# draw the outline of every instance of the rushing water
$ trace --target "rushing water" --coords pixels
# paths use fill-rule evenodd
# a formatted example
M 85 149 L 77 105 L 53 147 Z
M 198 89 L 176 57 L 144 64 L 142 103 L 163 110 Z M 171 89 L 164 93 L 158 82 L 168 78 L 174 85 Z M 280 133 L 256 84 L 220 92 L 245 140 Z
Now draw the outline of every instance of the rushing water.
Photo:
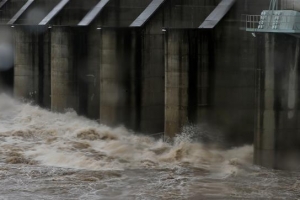
M 172 145 L 146 136 L 137 135 L 123 128 L 111 128 L 79 116 L 72 112 L 68 112 L 64 114 L 53 113 L 32 105 L 18 102 L 5 95 L 0 95 L 0 199 L 19 199 L 53 199 L 58 200 L 85 199 L 89 200 L 110 199 L 192 199 L 196 200 L 201 199 L 295 199 L 300 198 L 300 173 L 276 171 L 265 169 L 252 165 L 252 146 L 245 146 L 229 150 L 223 150 L 215 145 L 206 145 L 192 141 L 188 134 L 178 137 Z

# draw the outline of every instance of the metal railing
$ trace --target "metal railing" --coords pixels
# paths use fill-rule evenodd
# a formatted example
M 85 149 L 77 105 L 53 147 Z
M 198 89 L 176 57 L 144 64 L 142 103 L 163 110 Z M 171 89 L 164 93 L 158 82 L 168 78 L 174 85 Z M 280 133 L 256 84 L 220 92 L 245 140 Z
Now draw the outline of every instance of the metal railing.
M 269 14 L 267 15 L 243 15 L 242 18 L 242 22 L 245 29 L 248 30 L 260 32 L 274 31 L 274 32 L 278 31 L 285 32 L 283 31 L 292 32 L 300 32 L 300 16 L 288 15 L 283 15 Z

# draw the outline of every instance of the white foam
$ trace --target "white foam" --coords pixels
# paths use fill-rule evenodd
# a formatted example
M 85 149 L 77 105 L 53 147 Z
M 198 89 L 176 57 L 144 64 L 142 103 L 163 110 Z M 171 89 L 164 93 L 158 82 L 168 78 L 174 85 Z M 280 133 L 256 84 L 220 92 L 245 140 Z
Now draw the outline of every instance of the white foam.
M 215 148 L 210 148 L 200 143 L 194 143 L 189 134 L 184 134 L 176 139 L 173 146 L 160 140 L 156 141 L 151 137 L 136 135 L 123 127 L 115 128 L 111 128 L 80 116 L 72 111 L 64 114 L 54 113 L 26 103 L 20 103 L 7 96 L 2 94 L 0 97 L 0 135 L 3 139 L 0 143 L 1 148 L 5 148 L 8 151 L 17 151 L 23 154 L 27 159 L 35 161 L 42 165 L 96 170 L 101 169 L 116 169 L 150 167 L 172 167 L 184 164 L 194 167 L 204 168 L 209 170 L 218 168 L 212 166 L 227 166 L 222 168 L 225 174 L 231 173 L 232 169 L 237 170 L 238 165 L 233 162 L 234 159 L 243 165 L 250 162 L 252 158 L 252 146 L 247 146 L 226 151 Z

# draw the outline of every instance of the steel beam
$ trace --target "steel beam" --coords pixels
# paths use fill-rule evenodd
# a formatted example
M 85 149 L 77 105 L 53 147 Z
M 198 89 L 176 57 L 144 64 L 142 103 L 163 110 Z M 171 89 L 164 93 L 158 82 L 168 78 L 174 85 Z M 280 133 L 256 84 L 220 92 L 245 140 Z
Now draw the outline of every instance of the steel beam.
M 219 22 L 227 13 L 231 8 L 235 2 L 237 0 L 222 0 L 219 4 L 211 13 L 199 27 L 201 29 L 211 29 L 215 27 Z
M 165 0 L 153 0 L 143 12 L 139 15 L 137 19 L 136 19 L 131 23 L 130 27 L 140 27 L 144 25 L 147 20 L 148 22 L 148 20 L 161 5 Z
M 35 0 L 28 0 L 23 6 L 13 17 L 7 24 L 14 24 L 19 18 L 27 9 L 34 1 Z
M 0 9 L 6 4 L 8 0 L 2 0 L 0 3 Z
M 88 13 L 79 23 L 78 26 L 88 26 L 96 17 L 103 9 L 105 6 L 110 0 L 100 0 L 98 4 L 89 12 Z
M 65 7 L 69 1 L 70 0 L 61 0 L 51 11 L 39 24 L 40 25 L 45 25 L 49 23 L 49 21 L 50 21 Z

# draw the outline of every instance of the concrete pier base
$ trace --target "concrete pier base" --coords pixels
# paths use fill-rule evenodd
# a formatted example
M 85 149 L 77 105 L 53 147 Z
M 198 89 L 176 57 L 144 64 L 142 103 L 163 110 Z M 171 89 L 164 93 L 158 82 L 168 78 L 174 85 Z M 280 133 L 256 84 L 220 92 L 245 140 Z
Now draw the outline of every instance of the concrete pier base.
M 111 126 L 124 125 L 129 128 L 139 131 L 140 107 L 140 62 L 138 54 L 139 49 L 139 41 L 136 30 L 124 29 L 101 29 L 101 50 L 100 79 L 100 122 Z
M 141 132 L 153 134 L 162 133 L 164 130 L 164 100 L 165 96 L 164 92 L 165 88 L 164 83 L 165 85 L 164 52 L 164 33 L 161 28 L 162 26 L 162 21 L 159 20 L 161 16 L 157 16 L 144 27 L 142 31 L 142 45 L 141 54 L 142 60 L 141 71 L 141 116 L 140 120 L 141 126 Z
M 30 33 L 29 33 L 21 28 L 15 28 L 14 37 L 15 35 L 15 57 L 14 92 L 14 96 L 17 98 L 23 98 L 37 102 L 38 102 L 38 97 L 39 87 L 38 89 L 39 76 L 37 50 L 37 44 L 36 37 Z
M 44 107 L 50 107 L 50 55 L 49 46 L 50 40 L 48 30 L 41 32 L 39 27 L 32 27 L 24 29 L 21 27 L 16 27 L 14 30 L 15 46 L 15 50 L 14 83 L 14 96 L 17 98 L 24 98 L 31 101 L 35 102 Z
M 300 42 L 299 38 L 282 34 L 267 34 L 258 36 L 262 45 L 260 50 L 261 62 L 258 66 L 256 103 L 257 107 L 255 138 L 255 163 L 261 165 L 272 168 L 283 169 L 300 169 L 300 162 L 299 155 L 300 150 L 299 99 L 299 64 Z
M 90 118 L 95 119 L 99 119 L 99 113 L 100 107 L 99 109 L 100 97 L 100 77 L 99 79 L 100 73 L 100 47 L 99 49 L 101 39 L 100 35 L 101 31 L 91 28 L 88 33 L 87 44 L 88 45 L 87 50 L 87 70 L 85 74 L 85 78 L 87 85 L 87 116 Z
M 165 135 L 171 138 L 182 131 L 183 126 L 190 124 L 199 124 L 207 122 L 209 118 L 208 112 L 211 108 L 211 95 L 213 88 L 211 83 L 212 81 L 213 61 L 211 59 L 214 53 L 211 47 L 211 37 L 212 33 L 210 31 L 196 30 L 168 29 L 165 33 L 165 83 Z
M 43 75 L 41 77 L 40 75 L 39 83 L 39 87 L 42 89 L 40 97 L 39 96 L 40 105 L 44 107 L 44 108 L 51 109 L 51 34 L 49 29 L 42 34 L 38 36 L 40 37 L 38 38 L 39 42 L 38 53 L 39 51 L 39 73 Z
M 61 112 L 68 108 L 71 108 L 78 112 L 79 108 L 79 104 L 78 83 L 77 70 L 74 66 L 74 50 L 73 46 L 74 42 L 73 40 L 74 36 L 72 28 L 66 27 L 53 27 L 51 33 L 51 89 L 51 110 Z
M 189 65 L 188 58 L 189 52 L 188 39 L 188 35 L 185 31 L 179 30 L 170 30 L 165 33 L 165 57 L 166 55 L 165 68 L 165 136 L 172 138 L 177 134 L 180 133 L 181 129 L 188 121 L 188 79 Z

